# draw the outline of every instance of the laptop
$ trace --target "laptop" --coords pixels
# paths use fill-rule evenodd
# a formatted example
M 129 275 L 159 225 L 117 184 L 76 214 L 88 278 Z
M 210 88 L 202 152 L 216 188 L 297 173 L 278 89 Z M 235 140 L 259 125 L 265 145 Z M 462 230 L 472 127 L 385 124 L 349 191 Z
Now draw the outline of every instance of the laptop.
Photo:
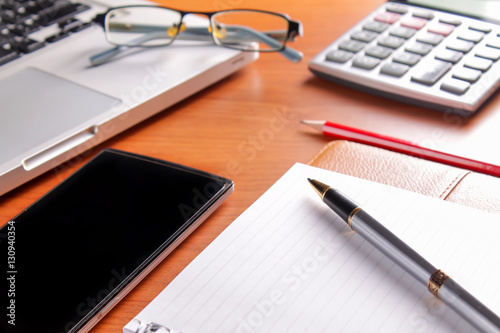
M 89 58 L 114 47 L 106 41 L 102 27 L 90 23 L 96 14 L 104 12 L 109 7 L 131 4 L 131 1 L 45 0 L 25 2 L 2 2 L 2 14 L 0 22 L 0 87 L 0 196 L 79 154 L 226 77 L 258 58 L 258 53 L 237 51 L 205 43 L 189 41 L 175 41 L 171 46 L 153 48 L 132 48 L 98 66 L 91 66 Z M 44 27 L 28 34 L 29 42 L 22 46 L 21 53 L 12 55 L 6 37 L 23 28 L 9 21 L 9 15 L 17 11 L 26 15 L 35 10 L 43 10 L 51 20 Z M 133 1 L 133 4 L 147 4 L 143 1 Z M 185 19 L 201 19 L 191 15 Z M 25 8 L 29 5 L 41 8 Z

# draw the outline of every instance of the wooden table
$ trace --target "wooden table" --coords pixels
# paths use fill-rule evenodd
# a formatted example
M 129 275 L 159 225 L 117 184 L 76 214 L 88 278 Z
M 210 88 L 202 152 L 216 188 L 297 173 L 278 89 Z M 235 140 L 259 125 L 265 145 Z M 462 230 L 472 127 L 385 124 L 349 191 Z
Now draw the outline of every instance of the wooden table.
M 204 248 L 296 162 L 306 163 L 330 140 L 299 123 L 300 119 L 325 119 L 422 143 L 435 148 L 447 147 L 471 154 L 493 150 L 492 142 L 499 142 L 500 99 L 497 95 L 479 115 L 468 121 L 455 117 L 446 117 L 441 113 L 376 97 L 316 78 L 307 68 L 307 62 L 335 39 L 381 4 L 383 0 L 358 0 L 354 2 L 335 0 L 275 0 L 271 1 L 257 0 L 191 0 L 187 1 L 162 1 L 166 5 L 181 9 L 210 11 L 233 8 L 255 8 L 288 13 L 293 19 L 300 20 L 304 26 L 304 37 L 291 45 L 306 55 L 301 63 L 293 64 L 278 54 L 262 54 L 260 59 L 228 78 L 81 155 L 0 198 L 0 224 L 5 223 L 69 175 L 103 148 L 110 147 L 138 153 L 187 165 L 231 178 L 235 184 L 236 191 L 215 213 L 148 276 L 136 288 L 96 325 L 92 332 L 118 332 L 197 256 Z M 470 144 L 470 140 L 484 142 L 482 146 Z

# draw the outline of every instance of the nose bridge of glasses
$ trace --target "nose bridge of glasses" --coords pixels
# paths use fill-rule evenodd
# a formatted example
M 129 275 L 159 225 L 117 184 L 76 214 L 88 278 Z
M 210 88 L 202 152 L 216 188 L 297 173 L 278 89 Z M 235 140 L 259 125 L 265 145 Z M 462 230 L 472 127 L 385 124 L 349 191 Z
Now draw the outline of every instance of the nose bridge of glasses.
M 213 30 L 210 22 L 210 18 L 213 13 L 203 12 L 182 12 L 182 16 L 181 20 L 184 27 L 184 30 L 179 31 L 181 32 L 186 31 L 185 35 L 190 35 L 195 39 L 200 39 L 204 40 L 211 35 Z
M 173 24 L 167 28 L 167 34 L 171 37 L 175 36 L 180 33 L 184 32 L 186 30 L 186 26 L 184 22 L 179 23 L 181 24 L 175 23 Z

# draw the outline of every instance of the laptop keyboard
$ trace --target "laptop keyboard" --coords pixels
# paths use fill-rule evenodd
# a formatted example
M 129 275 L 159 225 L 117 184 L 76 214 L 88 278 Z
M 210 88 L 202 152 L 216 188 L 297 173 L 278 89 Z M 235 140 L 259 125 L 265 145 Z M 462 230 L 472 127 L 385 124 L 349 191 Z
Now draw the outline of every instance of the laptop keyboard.
M 32 53 L 44 47 L 49 44 L 59 41 L 72 34 L 82 30 L 91 25 L 91 23 L 78 21 L 74 16 L 90 8 L 86 5 L 65 0 L 4 0 L 0 2 L 0 66 L 20 57 L 24 54 Z M 45 35 L 41 32 L 45 29 L 51 33 L 49 35 Z M 44 37 L 34 38 L 34 34 Z

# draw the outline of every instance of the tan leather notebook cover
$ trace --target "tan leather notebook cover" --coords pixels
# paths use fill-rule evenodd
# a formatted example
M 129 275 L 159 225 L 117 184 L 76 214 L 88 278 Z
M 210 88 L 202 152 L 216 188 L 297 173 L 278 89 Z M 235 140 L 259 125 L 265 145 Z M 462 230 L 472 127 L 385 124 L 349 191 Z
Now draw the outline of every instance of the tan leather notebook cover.
M 337 140 L 329 143 L 313 157 L 309 164 L 318 167 L 412 191 L 426 195 L 495 213 L 500 214 L 500 178 L 474 172 L 374 147 L 349 141 Z

